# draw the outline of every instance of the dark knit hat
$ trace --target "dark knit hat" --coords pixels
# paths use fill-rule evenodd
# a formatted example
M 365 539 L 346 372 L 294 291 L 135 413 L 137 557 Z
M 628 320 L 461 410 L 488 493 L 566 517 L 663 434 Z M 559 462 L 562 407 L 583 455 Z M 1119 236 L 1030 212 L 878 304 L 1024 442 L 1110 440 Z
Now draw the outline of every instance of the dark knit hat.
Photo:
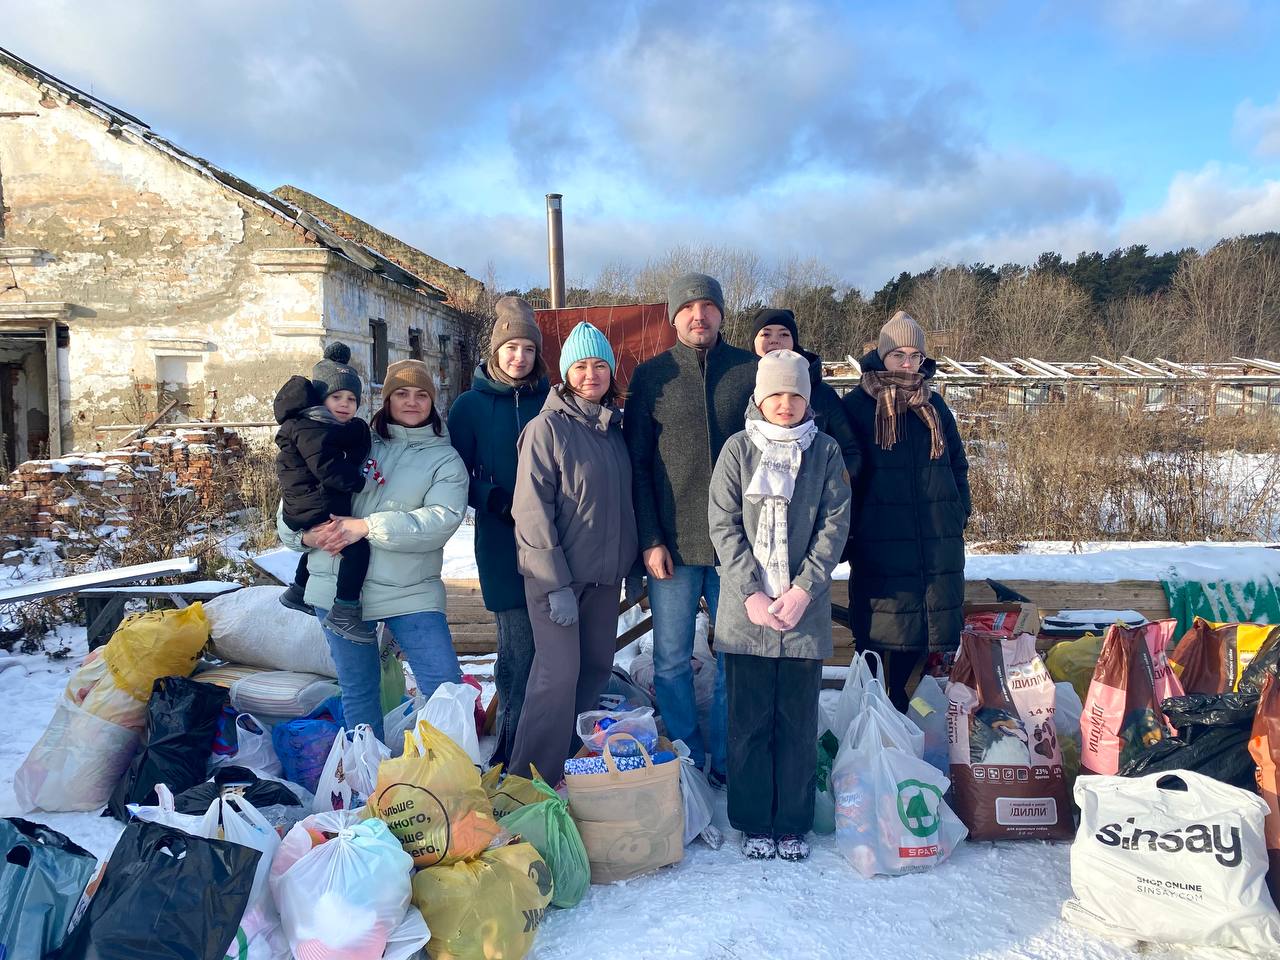
M 533 307 L 526 301 L 516 296 L 504 296 L 495 303 L 495 320 L 491 335 L 490 354 L 495 354 L 502 345 L 511 340 L 521 338 L 530 340 L 540 353 L 542 349 L 542 334 L 536 322 Z
M 699 273 L 688 273 L 677 278 L 670 284 L 667 299 L 669 321 L 673 324 L 676 314 L 686 305 L 697 300 L 708 299 L 717 306 L 722 316 L 725 310 L 723 294 L 719 282 L 710 276 Z
M 788 329 L 791 334 L 793 342 L 793 350 L 799 350 L 800 344 L 794 313 L 788 309 L 762 308 L 752 317 L 751 326 L 750 341 L 754 341 L 756 337 L 765 326 L 774 325 L 782 326 Z
M 350 364 L 351 350 L 345 343 L 336 342 L 327 346 L 324 352 L 324 358 L 313 367 L 311 381 L 324 399 L 341 390 L 352 391 L 358 404 L 362 401 L 362 384 L 359 374 Z
M 925 332 L 909 314 L 899 309 L 882 328 L 879 335 L 877 351 L 882 360 L 894 350 L 904 347 L 913 347 L 922 353 L 926 351 Z

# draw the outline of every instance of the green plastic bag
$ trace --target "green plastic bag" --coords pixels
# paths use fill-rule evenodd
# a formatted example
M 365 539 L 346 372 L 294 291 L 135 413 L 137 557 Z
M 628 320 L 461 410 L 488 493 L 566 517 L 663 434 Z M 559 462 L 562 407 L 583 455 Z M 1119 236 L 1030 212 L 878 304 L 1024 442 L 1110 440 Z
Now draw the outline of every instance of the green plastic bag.
M 383 643 L 380 655 L 380 700 L 382 712 L 384 716 L 400 705 L 405 700 L 406 686 L 403 666 L 397 654 L 397 646 L 392 643 Z
M 835 832 L 835 812 L 834 795 L 830 780 L 835 757 L 838 752 L 839 744 L 834 734 L 826 730 L 817 742 L 817 763 L 815 809 L 813 831 L 819 834 L 831 834 Z
M 555 907 L 570 908 L 579 903 L 590 885 L 590 865 L 586 849 L 577 828 L 569 814 L 567 801 L 539 777 L 534 777 L 534 786 L 547 799 L 515 809 L 498 821 L 502 827 L 532 845 L 550 869 L 554 885 L 551 903 Z
M 97 866 L 96 858 L 62 834 L 43 825 L 15 817 L 0 820 L 0 958 L 44 957 L 62 945 L 72 914 Z

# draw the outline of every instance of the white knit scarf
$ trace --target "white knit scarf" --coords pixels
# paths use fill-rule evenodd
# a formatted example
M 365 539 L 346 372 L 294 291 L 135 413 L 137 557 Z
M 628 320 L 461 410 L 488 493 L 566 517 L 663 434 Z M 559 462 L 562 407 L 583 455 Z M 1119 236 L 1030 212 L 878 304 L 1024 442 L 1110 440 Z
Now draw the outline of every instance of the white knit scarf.
M 765 593 L 776 599 L 790 587 L 790 572 L 787 515 L 803 453 L 811 444 L 817 431 L 815 422 L 811 419 L 794 428 L 778 426 L 763 420 L 748 419 L 746 423 L 746 433 L 762 455 L 745 493 L 746 499 L 761 506 L 753 548 L 753 554 L 761 570 Z

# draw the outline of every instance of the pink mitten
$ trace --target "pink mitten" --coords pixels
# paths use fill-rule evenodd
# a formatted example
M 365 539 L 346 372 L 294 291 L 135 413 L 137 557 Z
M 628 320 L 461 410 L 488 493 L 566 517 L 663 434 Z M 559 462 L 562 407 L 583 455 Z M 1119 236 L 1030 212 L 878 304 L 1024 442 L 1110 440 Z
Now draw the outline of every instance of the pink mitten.
M 794 629 L 799 622 L 811 600 L 809 594 L 800 587 L 793 586 L 785 592 L 768 608 L 768 612 L 784 624 L 784 628 L 788 630 Z

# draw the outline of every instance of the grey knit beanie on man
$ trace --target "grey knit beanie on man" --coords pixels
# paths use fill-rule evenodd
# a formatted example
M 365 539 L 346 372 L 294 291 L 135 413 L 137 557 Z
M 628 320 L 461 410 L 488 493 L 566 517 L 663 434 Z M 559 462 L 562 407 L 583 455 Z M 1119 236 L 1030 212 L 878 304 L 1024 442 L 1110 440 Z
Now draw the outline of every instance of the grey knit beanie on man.
M 906 311 L 898 310 L 880 330 L 877 352 L 882 360 L 892 351 L 906 347 L 914 348 L 925 354 L 925 333 L 918 323 Z
M 345 343 L 336 342 L 327 346 L 324 352 L 324 358 L 313 366 L 311 379 L 313 384 L 325 399 L 341 390 L 349 390 L 354 394 L 357 404 L 361 403 L 362 391 L 362 384 L 359 374 L 350 364 L 351 350 Z
M 781 393 L 800 395 L 808 402 L 811 398 L 811 382 L 809 365 L 803 356 L 790 350 L 781 349 L 771 352 L 758 360 L 753 400 L 758 407 L 767 397 Z
M 495 321 L 491 335 L 490 355 L 496 354 L 503 344 L 511 340 L 521 338 L 530 340 L 538 351 L 542 352 L 542 333 L 537 325 L 533 308 L 528 302 L 521 298 L 513 296 L 504 296 L 495 303 Z
M 719 282 L 710 276 L 699 273 L 687 273 L 677 278 L 670 284 L 667 299 L 669 322 L 674 324 L 676 314 L 687 304 L 701 299 L 709 300 L 715 304 L 723 317 L 725 311 L 723 294 Z

